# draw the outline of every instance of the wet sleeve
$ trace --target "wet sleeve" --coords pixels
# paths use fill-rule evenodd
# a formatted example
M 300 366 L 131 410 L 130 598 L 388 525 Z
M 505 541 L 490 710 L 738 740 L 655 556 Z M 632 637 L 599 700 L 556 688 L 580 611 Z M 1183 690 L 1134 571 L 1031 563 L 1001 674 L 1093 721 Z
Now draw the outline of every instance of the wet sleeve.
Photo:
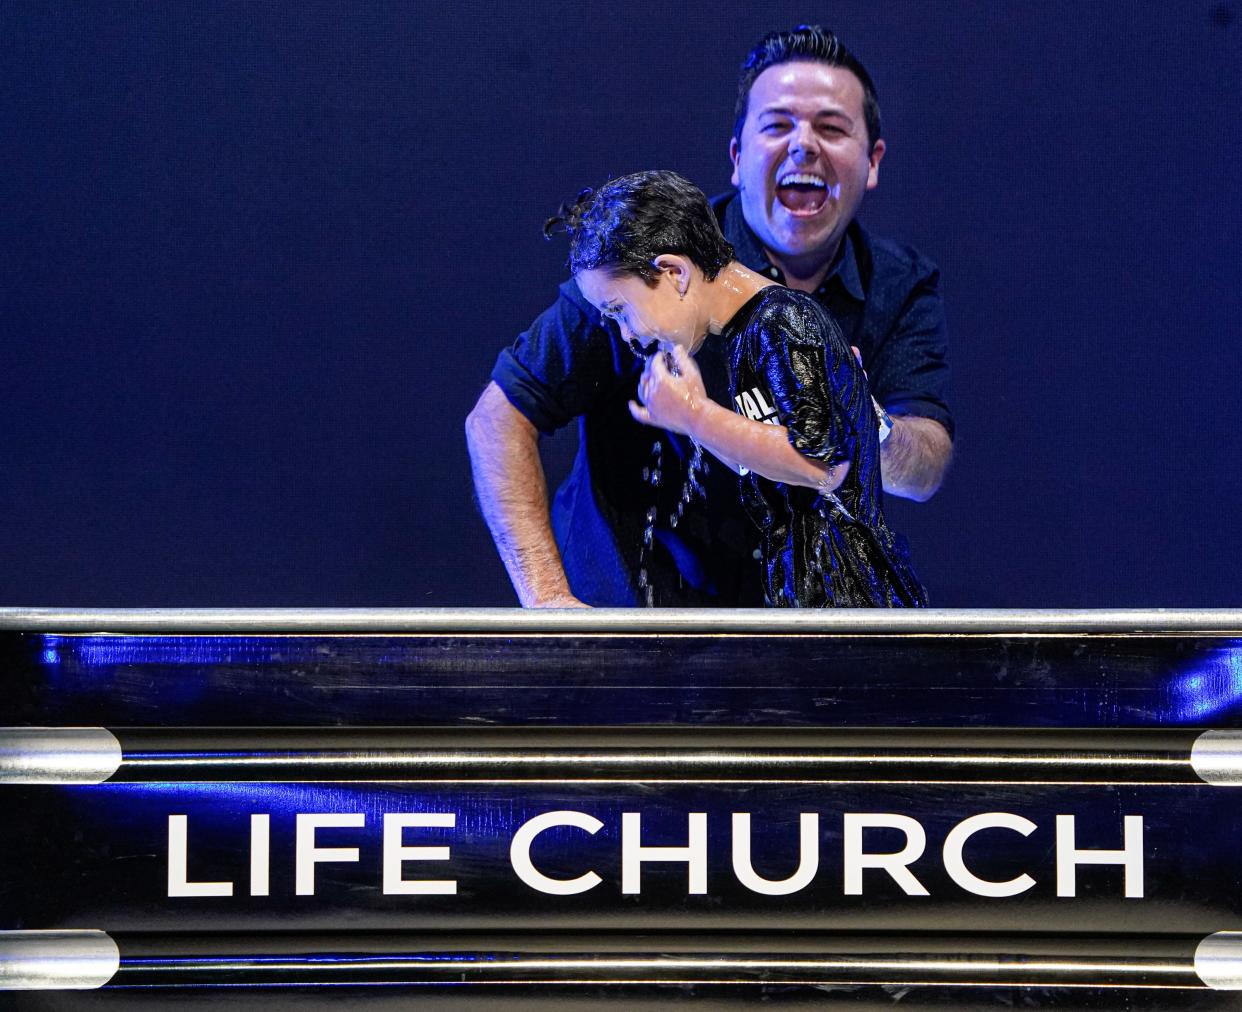
M 633 385 L 632 353 L 621 344 L 618 336 L 581 295 L 572 279 L 561 286 L 557 300 L 534 320 L 530 327 L 499 355 L 491 377 L 515 408 L 543 433 L 551 433 L 598 406 L 606 398 L 619 395 L 619 387 L 628 380 Z
M 803 305 L 779 305 L 765 315 L 758 336 L 758 366 L 773 396 L 780 423 L 787 428 L 790 442 L 799 453 L 830 466 L 852 460 L 857 434 L 851 409 L 859 396 L 868 396 L 862 375 L 838 326 L 821 310 L 810 303 Z
M 926 417 L 942 423 L 951 436 L 955 430 L 948 405 L 949 367 L 947 361 L 947 340 L 944 308 L 939 289 L 939 272 L 933 265 L 925 264 L 921 275 L 906 296 L 892 328 L 878 344 L 866 365 L 870 386 L 879 402 L 891 413 Z

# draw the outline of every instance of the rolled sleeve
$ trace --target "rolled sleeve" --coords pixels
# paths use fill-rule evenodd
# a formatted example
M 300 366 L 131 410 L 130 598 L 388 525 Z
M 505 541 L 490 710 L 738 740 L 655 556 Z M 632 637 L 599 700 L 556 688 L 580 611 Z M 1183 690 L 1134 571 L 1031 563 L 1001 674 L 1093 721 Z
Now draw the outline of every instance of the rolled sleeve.
M 540 431 L 549 434 L 587 412 L 613 393 L 628 362 L 619 357 L 619 341 L 585 299 L 571 280 L 561 286 L 557 300 L 508 348 L 501 352 L 490 376 L 512 404 Z
M 911 290 L 890 333 L 884 339 L 868 366 L 868 379 L 877 399 L 890 413 L 930 418 L 942 424 L 952 437 L 955 425 L 947 403 L 950 374 L 947 358 L 947 336 L 943 303 L 939 290 L 939 272 L 932 266 L 923 278 Z

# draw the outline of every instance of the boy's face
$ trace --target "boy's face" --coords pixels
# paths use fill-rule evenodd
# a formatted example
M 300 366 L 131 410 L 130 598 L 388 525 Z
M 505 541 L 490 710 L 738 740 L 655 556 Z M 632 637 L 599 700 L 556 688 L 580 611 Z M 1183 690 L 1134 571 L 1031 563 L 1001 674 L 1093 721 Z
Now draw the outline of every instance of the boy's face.
M 649 354 L 658 346 L 682 345 L 688 351 L 694 351 L 699 335 L 695 300 L 685 299 L 672 272 L 661 271 L 654 287 L 635 274 L 612 272 L 604 267 L 578 272 L 576 282 L 586 298 L 604 317 L 614 320 L 620 329 L 622 339 L 633 348 Z

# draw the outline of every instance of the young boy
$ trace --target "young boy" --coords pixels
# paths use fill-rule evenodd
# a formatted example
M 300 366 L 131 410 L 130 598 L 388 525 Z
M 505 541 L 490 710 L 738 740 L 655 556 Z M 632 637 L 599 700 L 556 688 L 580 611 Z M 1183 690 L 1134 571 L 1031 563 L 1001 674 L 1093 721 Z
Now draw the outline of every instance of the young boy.
M 585 298 L 620 329 L 622 338 L 640 353 L 650 355 L 630 411 L 638 421 L 687 435 L 741 475 L 743 503 L 760 530 L 767 603 L 776 606 L 924 606 L 926 595 L 911 567 L 905 543 L 886 526 L 882 511 L 877 425 L 865 377 L 838 326 L 812 298 L 771 282 L 735 261 L 702 192 L 674 172 L 656 171 L 623 176 L 583 195 L 547 225 L 563 224 L 570 237 L 570 268 Z M 711 340 L 727 348 L 734 411 L 709 400 L 692 356 Z

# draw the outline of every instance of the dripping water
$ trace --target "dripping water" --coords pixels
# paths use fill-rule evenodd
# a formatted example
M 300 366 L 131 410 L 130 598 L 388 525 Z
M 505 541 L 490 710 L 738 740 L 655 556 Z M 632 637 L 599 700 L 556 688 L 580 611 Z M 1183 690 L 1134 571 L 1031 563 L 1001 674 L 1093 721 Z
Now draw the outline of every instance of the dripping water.
M 676 506 L 666 519 L 670 528 L 675 529 L 683 517 L 686 508 L 695 497 L 705 497 L 704 480 L 708 472 L 709 465 L 702 446 L 693 440 L 694 449 L 687 467 L 687 474 L 677 499 Z M 655 607 L 655 594 L 647 568 L 648 553 L 653 546 L 655 526 L 660 520 L 657 508 L 654 504 L 647 510 L 640 548 L 638 583 L 646 607 Z M 652 486 L 652 498 L 656 500 L 662 479 L 663 447 L 661 440 L 657 439 L 653 444 L 650 464 L 642 470 L 643 481 Z

